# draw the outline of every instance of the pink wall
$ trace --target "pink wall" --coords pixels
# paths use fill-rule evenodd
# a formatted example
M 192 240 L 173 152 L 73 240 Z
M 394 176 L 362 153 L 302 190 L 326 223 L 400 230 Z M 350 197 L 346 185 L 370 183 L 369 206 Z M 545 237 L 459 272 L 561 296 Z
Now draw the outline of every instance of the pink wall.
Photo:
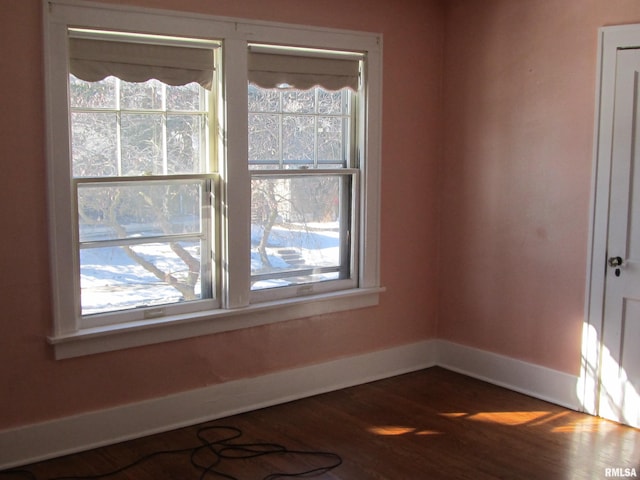
M 435 336 L 437 307 L 437 250 L 438 228 L 437 170 L 441 155 L 443 10 L 437 0 L 325 0 L 319 3 L 294 0 L 181 0 L 136 0 L 112 2 L 234 16 L 379 32 L 383 33 L 385 58 L 383 124 L 382 281 L 387 288 L 379 307 L 140 348 L 56 362 L 45 338 L 51 329 L 46 212 L 44 141 L 41 0 L 2 0 L 0 20 L 0 83 L 2 114 L 0 118 L 0 154 L 4 167 L 0 180 L 0 217 L 3 225 L 0 240 L 0 386 L 0 429 L 188 390 L 212 384 L 376 350 Z
M 3 0 L 0 21 L 1 102 L 0 154 L 5 166 L 0 182 L 0 251 L 0 298 L 3 307 L 0 316 L 0 429 L 148 398 L 436 337 L 503 354 L 574 374 L 578 373 L 584 300 L 594 113 L 597 27 L 604 25 L 640 22 L 640 4 L 635 0 L 430 0 L 326 0 L 318 3 L 293 0 L 182 0 L 179 7 L 189 11 L 380 32 L 384 34 L 383 196 L 382 209 L 382 278 L 387 290 L 379 307 L 70 360 L 55 361 L 43 338 L 51 331 L 46 214 L 40 0 Z M 122 3 L 176 9 L 173 0 L 118 0 Z
M 441 200 L 443 207 L 440 267 L 442 281 L 438 335 L 443 338 L 576 374 L 579 370 L 581 329 L 583 319 L 594 121 L 597 30 L 602 25 L 640 22 L 640 3 L 632 0 L 488 0 L 484 1 L 454 0 L 447 3 L 445 26 L 445 138 Z

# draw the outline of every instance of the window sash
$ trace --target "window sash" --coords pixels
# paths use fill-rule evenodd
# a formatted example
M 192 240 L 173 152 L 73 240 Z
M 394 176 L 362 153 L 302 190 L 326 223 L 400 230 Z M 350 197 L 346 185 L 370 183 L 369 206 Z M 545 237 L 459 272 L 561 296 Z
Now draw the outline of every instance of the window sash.
M 262 280 L 286 279 L 292 277 L 308 275 L 319 275 L 329 273 L 338 273 L 337 278 L 329 279 L 312 279 L 308 281 L 292 282 L 286 285 L 270 287 L 252 288 L 251 293 L 251 303 L 308 295 L 312 293 L 326 292 L 358 287 L 359 241 L 358 225 L 359 221 L 359 185 L 360 171 L 356 169 L 320 169 L 278 170 L 251 170 L 251 179 L 276 179 L 280 180 L 310 178 L 340 178 L 339 209 L 339 254 L 336 265 L 325 267 L 298 268 L 277 270 L 263 274 L 251 274 L 252 283 Z
M 73 180 L 77 213 L 79 209 L 78 202 L 79 190 L 83 188 L 100 187 L 141 187 L 149 185 L 162 186 L 198 185 L 200 193 L 199 204 L 199 226 L 198 231 L 187 233 L 127 236 L 122 238 L 95 240 L 81 240 L 80 227 L 80 215 L 75 215 L 78 220 L 75 224 L 76 251 L 79 258 L 82 250 L 115 247 L 128 247 L 175 242 L 196 241 L 200 243 L 199 268 L 200 298 L 178 303 L 155 301 L 147 305 L 142 302 L 134 306 L 116 306 L 111 310 L 103 310 L 98 313 L 86 313 L 82 315 L 82 325 L 86 327 L 117 322 L 126 321 L 142 314 L 143 318 L 148 318 L 148 312 L 162 310 L 162 315 L 188 311 L 219 306 L 218 296 L 216 290 L 214 225 L 213 213 L 215 209 L 215 186 L 218 176 L 211 174 L 196 174 L 192 175 L 157 176 L 149 177 L 124 177 L 116 180 L 111 178 L 82 178 Z M 78 277 L 83 266 L 78 258 Z M 82 303 L 82 291 L 77 292 L 78 300 Z
M 252 158 L 251 142 L 249 152 L 250 156 L 248 160 L 250 169 L 287 168 L 295 167 L 304 168 L 350 168 L 354 167 L 356 152 L 356 131 L 357 117 L 355 108 L 357 93 L 346 91 L 339 92 L 344 106 L 339 113 L 333 112 L 322 112 L 319 107 L 320 101 L 320 93 L 319 89 L 314 89 L 314 112 L 305 111 L 301 112 L 287 111 L 283 104 L 283 96 L 291 90 L 272 89 L 265 92 L 276 92 L 279 98 L 278 107 L 263 111 L 249 109 L 249 137 L 251 137 L 251 124 L 260 118 L 269 119 L 277 124 L 277 145 L 273 145 L 277 153 L 270 155 L 274 158 Z M 285 125 L 288 121 L 308 121 L 312 135 L 312 148 L 310 152 L 310 158 L 289 158 L 292 156 L 286 154 L 287 146 L 285 140 Z M 320 133 L 319 128 L 323 119 L 339 121 L 342 141 L 339 158 L 329 158 L 323 157 L 320 147 Z
M 151 159 L 151 165 L 145 164 L 155 169 L 159 164 L 161 172 L 153 171 L 148 173 L 168 175 L 170 169 L 169 154 L 168 131 L 171 122 L 179 118 L 190 118 L 197 119 L 200 123 L 198 130 L 200 143 L 198 152 L 197 167 L 192 171 L 188 170 L 178 173 L 204 173 L 210 171 L 212 163 L 210 159 L 210 133 L 213 115 L 206 108 L 212 106 L 212 95 L 208 93 L 200 96 L 198 108 L 189 110 L 168 108 L 167 102 L 167 85 L 160 83 L 162 105 L 157 108 L 124 108 L 121 104 L 121 98 L 124 81 L 116 77 L 113 82 L 113 90 L 111 94 L 114 98 L 112 107 L 106 108 L 102 106 L 77 106 L 71 105 L 69 109 L 72 134 L 70 138 L 74 139 L 74 116 L 85 115 L 92 115 L 113 121 L 114 137 L 113 151 L 115 164 L 110 166 L 111 173 L 105 173 L 105 177 L 112 177 L 133 176 L 124 170 L 123 165 L 124 141 L 123 134 L 123 119 L 130 119 L 144 116 L 148 117 L 150 122 L 154 121 L 161 133 L 162 139 L 159 151 L 159 158 Z M 72 154 L 72 165 L 74 172 L 74 177 L 90 177 L 95 175 L 88 174 L 84 175 L 77 172 L 75 159 Z

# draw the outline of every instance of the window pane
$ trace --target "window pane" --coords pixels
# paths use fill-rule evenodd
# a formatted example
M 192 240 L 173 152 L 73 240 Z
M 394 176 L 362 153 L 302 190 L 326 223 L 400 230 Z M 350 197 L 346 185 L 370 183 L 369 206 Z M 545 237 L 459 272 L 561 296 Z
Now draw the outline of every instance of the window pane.
M 86 315 L 127 309 L 139 307 L 174 303 L 202 298 L 199 267 L 201 246 L 200 241 L 194 241 L 151 243 L 129 246 L 80 249 L 81 296 L 82 314 Z M 194 260 L 192 265 L 182 260 L 185 253 Z
M 288 161 L 307 163 L 313 163 L 314 157 L 314 145 L 315 124 L 314 117 L 310 116 L 288 116 L 283 117 L 282 137 L 283 151 L 283 160 Z
M 71 114 L 72 132 L 72 168 L 74 177 L 93 177 L 114 176 L 118 175 L 117 132 L 117 117 L 115 113 L 92 112 L 77 112 Z
M 339 117 L 318 117 L 318 126 L 317 130 L 318 140 L 318 159 L 319 163 L 328 161 L 335 162 L 341 162 L 345 158 L 345 142 L 344 137 L 345 127 L 348 122 L 347 119 Z
M 127 238 L 163 236 L 181 234 L 197 234 L 201 232 L 202 181 L 195 181 L 191 183 L 178 183 L 168 184 L 162 183 L 128 182 L 124 185 L 78 184 L 78 196 L 79 236 L 80 242 L 92 242 Z
M 282 94 L 282 112 L 301 113 L 308 113 L 310 114 L 315 113 L 316 102 L 315 101 L 315 91 L 318 89 L 312 89 L 307 91 L 293 90 L 285 90 Z
M 202 109 L 201 104 L 201 97 L 204 97 L 204 90 L 196 83 L 191 83 L 183 86 L 167 86 L 167 110 L 174 111 L 197 111 Z M 202 98 L 202 104 L 204 104 L 204 98 Z
M 319 114 L 328 114 L 333 115 L 348 114 L 348 96 L 346 92 L 340 91 L 331 92 L 322 89 L 318 89 L 318 108 L 317 110 Z
M 85 82 L 70 74 L 69 81 L 71 104 L 71 108 L 83 108 L 112 109 L 116 109 L 116 79 L 113 77 L 108 77 L 101 81 L 97 82 Z
M 348 276 L 348 223 L 342 213 L 348 205 L 350 196 L 347 177 L 319 175 L 272 178 L 252 178 L 252 288 L 257 289 L 335 279 Z
M 122 176 L 158 175 L 164 173 L 163 162 L 163 153 L 164 145 L 162 119 L 162 114 L 128 114 L 122 113 L 121 118 L 122 166 Z
M 278 164 L 281 157 L 280 146 L 280 127 L 279 125 L 280 117 L 277 115 L 256 113 L 254 114 L 249 114 L 249 161 L 262 162 L 269 160 L 272 163 Z
M 248 108 L 249 112 L 277 112 L 281 111 L 281 101 L 280 103 L 281 93 L 279 90 L 260 88 L 254 85 L 249 85 L 248 92 Z
M 205 131 L 204 118 L 199 115 L 169 115 L 167 117 L 167 148 L 168 174 L 181 174 L 198 173 L 204 170 L 202 154 L 205 143 Z
M 121 109 L 134 110 L 158 110 L 163 109 L 163 84 L 159 81 L 154 79 L 144 82 L 136 83 L 121 81 L 120 95 Z

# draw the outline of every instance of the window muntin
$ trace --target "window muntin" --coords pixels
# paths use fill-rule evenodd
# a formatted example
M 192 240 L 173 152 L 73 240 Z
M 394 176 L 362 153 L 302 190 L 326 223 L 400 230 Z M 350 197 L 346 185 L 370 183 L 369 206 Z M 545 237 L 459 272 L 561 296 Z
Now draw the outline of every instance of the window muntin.
M 76 231 L 80 283 L 79 291 L 82 316 L 111 313 L 160 305 L 174 305 L 214 298 L 213 265 L 213 195 L 215 178 L 209 149 L 210 93 L 195 81 L 172 86 L 153 78 L 144 79 L 158 72 L 155 66 L 148 73 L 144 65 L 135 65 L 134 76 L 142 76 L 141 81 L 127 81 L 113 75 L 91 81 L 82 80 L 70 72 L 69 79 L 72 178 L 75 191 Z M 117 53 L 126 55 L 121 76 L 128 78 L 132 73 L 127 71 L 135 61 L 126 57 L 133 52 L 147 51 L 164 52 L 162 45 L 119 42 Z M 97 54 L 89 49 L 82 52 L 86 58 L 98 57 L 80 74 L 91 78 L 104 76 L 91 65 L 103 66 L 104 49 L 98 48 Z M 105 39 L 100 40 L 100 32 L 92 31 L 88 45 L 105 46 L 108 54 L 113 55 L 111 39 L 115 32 L 104 32 Z M 159 75 L 174 80 L 175 72 L 170 70 Z M 119 73 L 119 65 L 109 67 L 109 73 Z M 143 36 L 146 42 L 154 41 L 153 36 Z M 181 71 L 182 80 L 191 78 Z M 72 55 L 81 56 L 76 50 Z

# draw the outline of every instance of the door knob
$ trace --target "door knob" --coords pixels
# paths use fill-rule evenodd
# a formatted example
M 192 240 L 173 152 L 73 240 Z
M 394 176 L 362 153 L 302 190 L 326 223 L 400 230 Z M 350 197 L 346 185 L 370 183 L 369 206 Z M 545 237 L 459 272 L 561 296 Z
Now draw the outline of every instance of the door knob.
M 617 257 L 609 257 L 608 261 L 608 265 L 611 267 L 618 267 L 622 265 L 623 263 L 623 259 L 619 256 L 615 256 Z

